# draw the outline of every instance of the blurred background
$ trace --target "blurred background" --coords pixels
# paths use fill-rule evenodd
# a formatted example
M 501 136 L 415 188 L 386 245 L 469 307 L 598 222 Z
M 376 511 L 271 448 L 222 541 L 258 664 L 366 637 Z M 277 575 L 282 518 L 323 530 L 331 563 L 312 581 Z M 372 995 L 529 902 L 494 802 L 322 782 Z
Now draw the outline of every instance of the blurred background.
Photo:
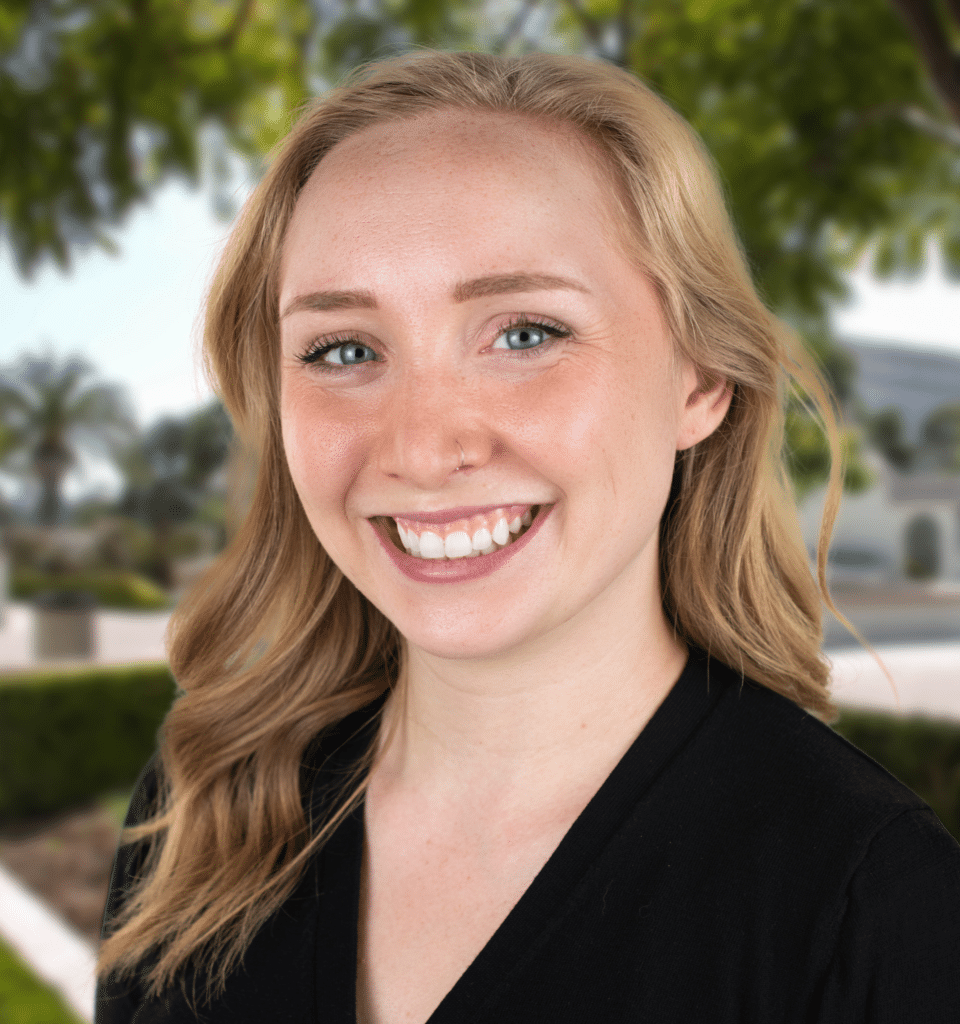
M 176 599 L 223 547 L 232 527 L 239 460 L 228 416 L 210 392 L 197 363 L 198 319 L 205 288 L 233 219 L 300 105 L 364 61 L 425 45 L 513 54 L 533 50 L 580 53 L 628 68 L 652 86 L 697 127 L 718 163 L 751 266 L 768 304 L 795 327 L 824 367 L 841 410 L 848 461 L 845 496 L 830 552 L 830 582 L 840 609 L 882 653 L 900 691 L 899 705 L 887 678 L 856 653 L 857 640 L 834 618 L 827 622 L 825 647 L 837 666 L 838 696 L 849 705 L 960 720 L 960 0 L 273 0 L 1 0 L 0 5 L 0 793 L 0 863 L 95 945 L 107 869 L 130 785 L 153 747 L 156 727 L 175 691 L 163 664 L 163 629 Z M 785 446 L 808 549 L 815 549 L 828 462 L 823 436 L 798 395 L 790 395 Z M 926 772 L 937 813 L 960 824 L 960 739 L 948 731 L 916 734 L 926 759 L 897 773 Z M 43 970 L 4 921 L 0 899 L 0 930 L 27 968 L 10 989 L 41 1000 Z M 85 1013 L 85 1002 L 51 977 L 67 1020 Z M 0 1023 L 3 1017 L 4 952 L 0 943 Z

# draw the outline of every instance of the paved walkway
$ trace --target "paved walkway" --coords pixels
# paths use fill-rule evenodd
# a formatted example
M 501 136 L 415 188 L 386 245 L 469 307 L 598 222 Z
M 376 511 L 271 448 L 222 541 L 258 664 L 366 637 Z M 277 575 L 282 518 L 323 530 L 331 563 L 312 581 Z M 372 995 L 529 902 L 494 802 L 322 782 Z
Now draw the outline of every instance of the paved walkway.
M 170 615 L 168 611 L 146 612 L 104 610 L 97 614 L 94 630 L 95 662 L 102 664 L 113 664 L 165 660 L 164 635 Z M 26 604 L 11 603 L 6 605 L 0 625 L 0 672 L 33 667 L 35 663 L 33 652 L 33 608 Z
M 828 652 L 834 668 L 834 695 L 841 704 L 960 719 L 960 642 L 877 649 L 895 684 L 897 693 L 870 654 L 857 648 Z M 0 867 L 0 933 L 33 967 L 37 974 L 57 989 L 85 1021 L 92 1021 L 94 952 L 86 942 Z M 97 661 L 104 664 L 165 659 L 163 639 L 170 613 L 104 612 L 99 613 L 96 629 Z M 27 605 L 8 605 L 0 629 L 0 672 L 25 668 L 32 666 L 32 612 Z

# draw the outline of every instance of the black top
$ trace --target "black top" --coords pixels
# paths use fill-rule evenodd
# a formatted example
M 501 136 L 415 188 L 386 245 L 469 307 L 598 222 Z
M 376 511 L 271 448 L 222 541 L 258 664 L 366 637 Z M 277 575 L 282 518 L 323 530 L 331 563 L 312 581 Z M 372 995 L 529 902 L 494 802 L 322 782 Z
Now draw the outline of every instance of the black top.
M 828 1024 L 956 1024 L 960 1017 L 960 848 L 925 804 L 864 754 L 795 704 L 693 651 L 678 682 L 570 829 L 515 907 L 429 1018 L 429 1024 L 621 1024 L 626 1021 L 656 1024 Z M 221 1000 L 202 1009 L 201 1019 L 212 1024 L 354 1024 L 358 910 L 363 825 L 362 805 L 331 837 L 292 896 L 257 935 Z M 332 728 L 317 745 L 313 799 L 357 757 L 372 735 L 382 698 Z M 98 988 L 96 1024 L 195 1022 L 178 988 L 159 1001 L 143 1002 L 135 988 Z M 131 866 L 126 849 L 118 855 L 106 912 L 114 914 Z M 149 765 L 132 803 L 128 822 L 142 817 L 156 780 Z

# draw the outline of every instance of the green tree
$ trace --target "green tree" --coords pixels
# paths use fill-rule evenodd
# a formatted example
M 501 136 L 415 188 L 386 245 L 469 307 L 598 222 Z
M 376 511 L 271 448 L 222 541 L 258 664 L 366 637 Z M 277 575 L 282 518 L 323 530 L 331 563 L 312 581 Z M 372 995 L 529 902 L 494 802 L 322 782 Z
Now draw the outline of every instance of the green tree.
M 10 454 L 6 462 L 13 470 L 36 477 L 41 485 L 37 516 L 41 525 L 54 526 L 61 517 L 63 480 L 82 452 L 87 451 L 112 458 L 135 428 L 125 395 L 118 386 L 95 382 L 93 365 L 78 357 L 57 358 L 51 355 L 41 357 L 25 355 L 11 366 L 0 369 L 0 419 Z
M 891 465 L 900 472 L 907 472 L 912 468 L 917 456 L 916 447 L 907 440 L 905 434 L 905 424 L 901 410 L 891 406 L 872 414 L 863 413 L 867 436 L 872 444 Z
M 163 587 L 173 584 L 172 548 L 173 532 L 176 526 L 201 517 L 205 502 L 209 499 L 212 482 L 227 460 L 233 439 L 232 424 L 222 404 L 216 400 L 185 417 L 164 416 L 125 450 L 122 461 L 126 477 L 126 488 L 120 502 L 120 511 L 144 522 L 151 528 L 154 537 L 150 573 Z
M 172 173 L 198 180 L 201 130 L 208 127 L 222 144 L 253 158 L 265 153 L 288 124 L 291 112 L 308 96 L 307 76 L 317 23 L 308 4 L 295 0 L 221 2 L 217 0 L 6 0 L 0 8 L 0 119 L 4 149 L 0 167 L 0 219 L 20 269 L 27 274 L 46 256 L 66 267 L 72 248 L 94 242 L 110 246 L 108 229 Z

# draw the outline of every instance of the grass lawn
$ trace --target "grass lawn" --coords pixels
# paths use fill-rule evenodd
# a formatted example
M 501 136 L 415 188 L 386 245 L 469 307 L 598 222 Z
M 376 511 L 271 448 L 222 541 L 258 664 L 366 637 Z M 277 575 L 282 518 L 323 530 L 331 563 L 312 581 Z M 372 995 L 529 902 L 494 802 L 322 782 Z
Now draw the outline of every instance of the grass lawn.
M 79 1019 L 64 1003 L 55 991 L 37 979 L 14 951 L 0 940 L 0 1024 L 83 1024 Z

